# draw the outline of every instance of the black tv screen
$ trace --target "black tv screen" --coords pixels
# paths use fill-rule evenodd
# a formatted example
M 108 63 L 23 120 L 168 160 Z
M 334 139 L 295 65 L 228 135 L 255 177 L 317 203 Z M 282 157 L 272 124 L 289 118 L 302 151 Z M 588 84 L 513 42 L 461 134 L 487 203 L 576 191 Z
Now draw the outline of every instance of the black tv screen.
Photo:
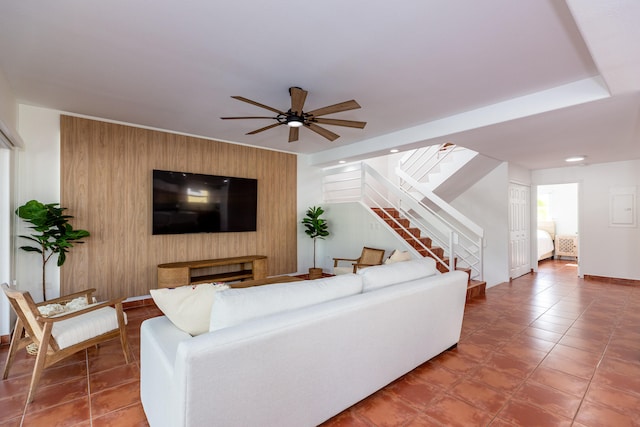
M 234 232 L 256 231 L 257 201 L 257 179 L 230 177 L 158 170 L 153 170 L 153 235 L 168 234 Z

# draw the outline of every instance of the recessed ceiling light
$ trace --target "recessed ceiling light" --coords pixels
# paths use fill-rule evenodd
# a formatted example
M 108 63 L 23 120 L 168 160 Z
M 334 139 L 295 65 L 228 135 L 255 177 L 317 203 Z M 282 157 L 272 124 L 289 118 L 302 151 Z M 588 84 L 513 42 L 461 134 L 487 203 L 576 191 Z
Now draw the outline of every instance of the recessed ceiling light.
M 390 152 L 392 153 L 396 153 L 400 151 L 397 149 L 391 149 Z
M 346 163 L 346 161 L 345 160 L 341 160 L 337 163 L 342 164 Z
M 586 156 L 573 156 L 565 159 L 566 162 L 579 162 L 585 160 Z

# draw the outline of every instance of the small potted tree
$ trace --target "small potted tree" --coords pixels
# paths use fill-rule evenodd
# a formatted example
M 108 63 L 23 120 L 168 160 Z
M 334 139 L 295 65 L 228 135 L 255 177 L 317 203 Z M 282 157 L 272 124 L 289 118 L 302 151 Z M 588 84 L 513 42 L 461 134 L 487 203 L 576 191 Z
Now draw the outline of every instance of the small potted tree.
M 306 211 L 305 218 L 301 221 L 305 228 L 305 232 L 309 237 L 313 239 L 313 267 L 309 269 L 309 278 L 314 279 L 322 277 L 322 268 L 316 268 L 316 239 L 323 239 L 328 236 L 329 236 L 328 225 L 325 219 L 321 218 L 321 216 L 324 212 L 323 208 L 319 207 L 311 207 Z
M 91 235 L 88 231 L 80 229 L 73 229 L 69 221 L 73 216 L 62 214 L 66 208 L 59 207 L 58 203 L 44 204 L 35 200 L 31 200 L 16 210 L 16 215 L 33 225 L 29 227 L 36 232 L 28 236 L 22 234 L 20 237 L 36 242 L 36 246 L 21 246 L 20 249 L 29 252 L 35 252 L 41 254 L 42 262 L 42 286 L 43 298 L 46 302 L 45 271 L 46 264 L 54 254 L 58 254 L 57 266 L 62 266 L 66 259 L 66 254 L 75 243 L 83 243 L 80 239 Z

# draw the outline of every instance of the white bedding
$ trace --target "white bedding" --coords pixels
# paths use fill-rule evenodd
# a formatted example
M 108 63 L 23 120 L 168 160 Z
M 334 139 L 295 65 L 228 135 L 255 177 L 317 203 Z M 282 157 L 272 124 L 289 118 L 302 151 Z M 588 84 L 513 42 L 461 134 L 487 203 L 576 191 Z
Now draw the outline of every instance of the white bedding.
M 539 260 L 551 257 L 554 246 L 553 240 L 550 234 L 546 231 L 538 229 L 537 232 L 537 240 L 538 260 Z

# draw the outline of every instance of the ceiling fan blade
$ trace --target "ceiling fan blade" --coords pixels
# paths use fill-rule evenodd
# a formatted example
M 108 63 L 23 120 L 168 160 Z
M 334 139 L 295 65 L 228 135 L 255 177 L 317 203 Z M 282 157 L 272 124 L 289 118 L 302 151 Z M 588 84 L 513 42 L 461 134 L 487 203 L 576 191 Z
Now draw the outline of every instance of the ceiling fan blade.
M 289 132 L 289 139 L 288 141 L 289 143 L 297 141 L 299 137 L 299 127 L 290 127 Z
M 231 119 L 275 119 L 274 117 L 258 116 L 250 116 L 252 117 L 246 116 L 248 117 L 221 117 L 220 119 L 226 120 Z
M 311 111 L 307 112 L 307 114 L 317 117 L 324 115 L 345 111 L 361 108 L 359 104 L 355 100 L 351 100 L 340 103 L 328 106 Z
M 292 87 L 289 89 L 291 98 L 291 111 L 297 115 L 299 115 L 302 113 L 307 94 L 308 92 L 298 87 Z
M 317 133 L 322 136 L 331 141 L 333 141 L 338 138 L 340 136 L 322 127 L 316 125 L 312 123 L 311 123 L 309 124 L 308 125 L 309 129 Z
M 239 96 L 230 96 L 233 98 L 253 105 L 272 111 L 279 114 L 283 114 L 285 113 L 281 111 L 274 108 L 243 97 Z
M 334 119 L 326 118 L 318 118 L 313 120 L 321 124 L 330 125 L 350 127 L 364 129 L 366 122 L 347 120 Z
M 259 133 L 270 129 L 280 125 L 284 123 L 276 123 L 253 131 L 246 133 L 246 135 L 251 135 Z

